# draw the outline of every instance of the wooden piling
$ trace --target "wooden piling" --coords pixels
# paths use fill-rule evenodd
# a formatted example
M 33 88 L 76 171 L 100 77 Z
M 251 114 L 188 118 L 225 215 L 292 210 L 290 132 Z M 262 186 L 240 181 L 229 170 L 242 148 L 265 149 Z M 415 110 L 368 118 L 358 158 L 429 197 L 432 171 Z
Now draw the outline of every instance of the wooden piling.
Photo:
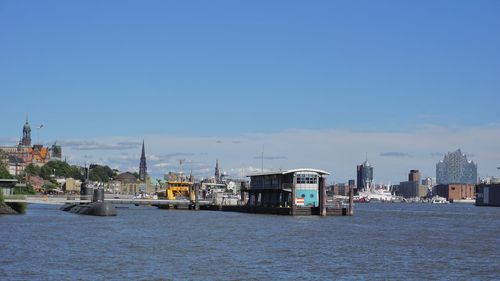
M 353 186 L 351 186 L 353 185 L 349 186 L 349 206 L 348 215 L 351 216 L 353 215 Z
M 198 210 L 200 209 L 199 198 L 199 186 L 196 182 L 194 185 L 194 191 L 195 203 L 194 210 Z

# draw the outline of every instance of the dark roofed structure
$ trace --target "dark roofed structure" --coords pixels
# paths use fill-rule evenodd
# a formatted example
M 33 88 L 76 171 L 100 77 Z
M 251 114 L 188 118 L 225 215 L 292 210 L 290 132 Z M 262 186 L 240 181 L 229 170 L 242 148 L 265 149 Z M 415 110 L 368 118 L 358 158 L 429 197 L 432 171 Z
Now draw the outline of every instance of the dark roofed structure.
M 120 174 L 114 179 L 121 182 L 132 183 L 137 181 L 137 178 L 132 173 L 128 172 L 125 172 Z

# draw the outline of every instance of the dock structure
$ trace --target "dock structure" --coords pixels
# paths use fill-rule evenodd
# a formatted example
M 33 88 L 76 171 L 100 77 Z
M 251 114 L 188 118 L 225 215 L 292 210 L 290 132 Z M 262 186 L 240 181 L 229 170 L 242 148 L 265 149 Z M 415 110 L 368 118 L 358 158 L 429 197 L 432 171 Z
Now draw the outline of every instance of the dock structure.
M 249 175 L 250 179 L 250 187 L 241 190 L 247 194 L 248 201 L 245 206 L 237 207 L 226 207 L 228 211 L 240 209 L 240 211 L 258 213 L 280 214 L 285 215 L 318 215 L 322 216 L 333 215 L 348 215 L 348 209 L 341 206 L 328 206 L 326 198 L 326 178 L 329 174 L 328 172 L 316 169 L 302 168 L 303 169 L 283 170 L 258 173 Z

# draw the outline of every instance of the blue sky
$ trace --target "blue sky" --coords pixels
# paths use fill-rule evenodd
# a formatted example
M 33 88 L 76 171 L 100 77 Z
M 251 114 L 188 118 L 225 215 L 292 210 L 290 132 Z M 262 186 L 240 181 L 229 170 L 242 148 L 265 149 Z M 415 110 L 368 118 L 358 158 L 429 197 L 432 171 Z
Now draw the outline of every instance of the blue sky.
M 334 174 L 335 180 L 343 181 L 354 177 L 352 165 L 363 161 L 366 151 L 377 163 L 380 180 L 404 180 L 401 165 L 381 156 L 388 152 L 400 152 L 392 155 L 421 155 L 422 159 L 404 159 L 410 168 L 419 168 L 431 176 L 437 159 L 432 153 L 452 151 L 460 147 L 471 154 L 480 165 L 480 174 L 492 176 L 499 154 L 497 149 L 488 157 L 474 150 L 498 142 L 498 126 L 500 122 L 500 2 L 494 1 L 127 1 L 0 1 L 0 91 L 3 104 L 0 128 L 3 144 L 20 135 L 26 112 L 33 125 L 45 124 L 39 135 L 42 142 L 60 141 L 70 144 L 65 150 L 75 163 L 86 159 L 126 168 L 115 156 L 120 155 L 134 159 L 140 151 L 135 144 L 145 138 L 151 155 L 170 155 L 170 164 L 159 162 L 155 172 L 159 174 L 172 167 L 172 155 L 179 154 L 206 165 L 201 174 L 207 173 L 215 158 L 224 158 L 227 170 L 260 166 L 260 160 L 254 159 L 265 144 L 271 168 L 320 165 Z M 316 155 L 293 159 L 296 150 L 308 149 L 308 133 L 327 139 L 337 134 L 371 138 L 385 136 L 383 143 L 388 143 L 404 134 L 419 140 L 437 128 L 441 132 L 482 132 L 485 142 L 452 140 L 409 153 L 418 143 L 399 143 L 383 148 L 369 142 L 362 147 L 340 148 L 322 141 L 325 160 Z M 281 145 L 270 138 L 294 131 L 301 133 L 302 142 L 281 151 Z M 253 143 L 242 156 L 222 143 Z M 76 143 L 106 144 L 100 149 L 87 145 L 84 155 L 73 149 Z M 192 139 L 192 146 L 166 146 L 170 139 Z M 129 144 L 130 150 L 112 149 L 118 140 Z M 352 155 L 336 160 L 340 150 L 352 151 Z M 200 143 L 200 140 L 215 140 L 217 145 Z

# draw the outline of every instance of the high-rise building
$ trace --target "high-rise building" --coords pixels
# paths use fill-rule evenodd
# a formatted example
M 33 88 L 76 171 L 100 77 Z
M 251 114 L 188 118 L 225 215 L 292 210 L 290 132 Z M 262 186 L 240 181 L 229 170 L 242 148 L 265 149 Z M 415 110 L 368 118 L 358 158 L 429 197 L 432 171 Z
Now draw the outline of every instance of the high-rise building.
M 351 187 L 353 187 L 354 189 L 355 185 L 355 180 L 354 179 L 350 179 L 348 182 L 348 186 Z
M 419 182 L 420 180 L 420 174 L 419 170 L 410 170 L 409 177 L 408 181 L 413 182 Z
M 358 165 L 357 168 L 357 190 L 364 190 L 370 187 L 373 181 L 373 168 L 369 163 L 367 159 L 362 165 Z
M 439 161 L 436 165 L 436 172 L 437 184 L 448 184 L 452 183 L 471 184 L 477 184 L 477 164 L 472 161 L 467 160 L 466 155 L 462 153 L 459 148 L 456 152 L 449 152 L 445 155 L 443 160 Z
M 146 180 L 147 174 L 147 170 L 145 153 L 145 149 L 144 140 L 143 140 L 141 157 L 140 159 L 139 176 L 139 180 L 144 181 Z

